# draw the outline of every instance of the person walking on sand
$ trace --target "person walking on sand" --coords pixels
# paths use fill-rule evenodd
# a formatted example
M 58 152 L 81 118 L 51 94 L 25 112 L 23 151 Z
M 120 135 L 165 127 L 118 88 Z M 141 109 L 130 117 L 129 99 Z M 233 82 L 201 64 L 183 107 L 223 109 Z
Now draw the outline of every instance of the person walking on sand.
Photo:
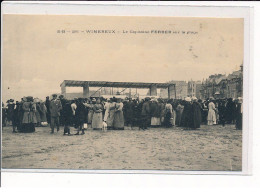
M 55 133 L 54 132 L 54 128 L 56 124 L 57 130 L 58 133 L 60 125 L 59 123 L 59 120 L 60 112 L 62 108 L 62 106 L 60 100 L 57 99 L 57 95 L 55 94 L 52 95 L 53 98 L 50 103 L 50 108 L 51 124 L 51 134 Z

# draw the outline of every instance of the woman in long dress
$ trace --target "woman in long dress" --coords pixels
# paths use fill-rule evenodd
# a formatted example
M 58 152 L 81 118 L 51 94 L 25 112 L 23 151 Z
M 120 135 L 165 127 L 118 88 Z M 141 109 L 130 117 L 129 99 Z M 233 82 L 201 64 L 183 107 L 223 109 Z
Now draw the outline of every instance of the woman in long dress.
M 125 129 L 124 128 L 124 122 L 123 107 L 123 102 L 122 104 L 121 99 L 117 99 L 117 102 L 115 107 L 114 120 L 114 129 L 121 130 Z
M 165 116 L 164 121 L 165 127 L 170 128 L 168 127 L 172 127 L 172 123 L 171 118 L 172 120 L 172 113 L 173 115 L 172 111 L 173 111 L 171 103 L 170 105 L 170 100 L 168 100 L 165 106 Z
M 110 102 L 105 114 L 104 120 L 107 124 L 108 129 L 113 129 L 114 127 L 114 120 L 116 105 L 116 99 L 115 98 L 111 99 L 111 102 Z
M 183 112 L 184 106 L 179 102 L 176 109 L 176 125 L 179 126 L 180 126 L 181 122 L 181 117 Z
M 36 107 L 34 103 L 33 102 L 33 98 L 31 97 L 27 97 L 25 102 L 24 102 L 22 107 L 24 112 L 23 116 L 22 125 L 23 125 L 22 130 L 21 132 L 28 133 L 35 132 L 35 124 L 37 123 L 36 112 Z
M 161 114 L 159 105 L 156 99 L 152 99 L 151 102 L 150 106 L 151 122 L 151 127 L 159 127 L 161 124 Z
M 215 105 L 211 99 L 210 102 L 208 105 L 208 110 L 209 108 L 207 120 L 208 121 L 208 125 L 212 125 L 216 124 L 216 118 L 215 109 Z
M 102 118 L 103 107 L 99 98 L 96 102 L 95 104 L 95 99 L 93 99 L 93 104 L 94 102 L 93 109 L 93 114 L 92 123 L 92 127 L 94 130 L 97 129 L 102 129 L 103 125 L 103 116 Z
M 92 121 L 94 112 L 93 107 L 94 106 L 91 100 L 88 102 L 90 103 L 85 106 L 88 108 L 88 120 L 87 118 L 89 126 L 91 126 Z

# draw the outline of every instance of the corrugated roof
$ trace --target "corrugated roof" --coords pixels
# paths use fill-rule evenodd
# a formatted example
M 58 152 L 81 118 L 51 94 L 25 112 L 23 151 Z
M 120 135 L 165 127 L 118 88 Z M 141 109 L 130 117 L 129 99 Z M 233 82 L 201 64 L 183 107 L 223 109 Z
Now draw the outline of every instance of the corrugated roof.
M 153 83 L 135 82 L 117 82 L 99 81 L 86 81 L 68 80 L 64 80 L 60 86 L 65 85 L 63 86 L 70 87 L 82 87 L 87 85 L 90 87 L 110 87 L 129 88 L 149 88 L 154 85 L 158 87 L 156 88 L 168 88 L 168 87 L 176 84 L 171 83 Z

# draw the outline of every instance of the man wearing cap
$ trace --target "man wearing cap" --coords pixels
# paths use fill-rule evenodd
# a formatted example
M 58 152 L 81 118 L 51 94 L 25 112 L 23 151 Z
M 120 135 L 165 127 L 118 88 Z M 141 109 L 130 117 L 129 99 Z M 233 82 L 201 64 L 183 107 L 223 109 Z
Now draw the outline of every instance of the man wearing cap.
M 60 100 L 57 99 L 57 95 L 55 94 L 52 95 L 53 98 L 50 103 L 50 108 L 51 124 L 51 133 L 54 133 L 54 128 L 56 123 L 57 129 L 58 132 L 59 130 L 59 124 L 60 126 L 59 121 L 60 111 L 62 110 L 62 106 Z

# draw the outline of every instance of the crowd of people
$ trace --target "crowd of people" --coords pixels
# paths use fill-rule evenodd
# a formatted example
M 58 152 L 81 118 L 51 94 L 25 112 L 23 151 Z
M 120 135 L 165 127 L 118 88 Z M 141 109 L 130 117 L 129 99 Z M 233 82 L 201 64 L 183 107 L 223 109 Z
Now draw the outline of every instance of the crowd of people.
M 85 134 L 85 130 L 90 127 L 95 130 L 101 129 L 106 125 L 108 129 L 122 130 L 126 127 L 130 128 L 137 127 L 143 130 L 153 127 L 163 127 L 170 128 L 176 126 L 182 127 L 185 130 L 199 129 L 201 124 L 212 125 L 219 124 L 223 126 L 226 124 L 235 124 L 237 130 L 242 130 L 242 121 L 243 107 L 242 98 L 234 99 L 215 99 L 211 98 L 203 101 L 199 100 L 195 97 L 186 97 L 185 100 L 173 99 L 164 99 L 152 97 L 146 97 L 145 99 L 119 98 L 114 97 L 108 99 L 102 98 L 79 98 L 72 100 L 65 99 L 63 95 L 58 96 L 53 93 L 52 98 L 46 97 L 45 101 L 30 96 L 22 98 L 21 101 L 8 100 L 6 106 L 2 102 L 2 123 L 4 127 L 8 122 L 12 124 L 13 132 L 29 133 L 35 131 L 35 127 L 46 126 L 50 125 L 52 135 L 56 126 L 58 132 L 61 126 L 64 126 L 64 135 L 72 135 L 70 129 L 72 126 L 77 129 L 77 133 L 73 135 Z

